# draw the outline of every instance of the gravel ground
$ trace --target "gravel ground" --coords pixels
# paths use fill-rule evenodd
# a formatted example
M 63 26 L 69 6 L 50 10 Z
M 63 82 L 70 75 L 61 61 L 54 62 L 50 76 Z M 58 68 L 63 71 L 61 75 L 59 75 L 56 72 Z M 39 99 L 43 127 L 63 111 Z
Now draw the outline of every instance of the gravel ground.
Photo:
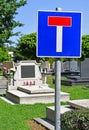
M 43 126 L 35 121 L 34 120 L 30 120 L 29 122 L 28 120 L 29 127 L 30 125 L 31 130 L 49 130 Z

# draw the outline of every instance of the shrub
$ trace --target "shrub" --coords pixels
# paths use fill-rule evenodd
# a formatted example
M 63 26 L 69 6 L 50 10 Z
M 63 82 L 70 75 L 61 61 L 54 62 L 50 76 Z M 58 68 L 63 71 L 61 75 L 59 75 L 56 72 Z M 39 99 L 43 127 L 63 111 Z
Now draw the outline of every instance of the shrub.
M 89 130 L 89 110 L 81 109 L 83 110 L 76 110 L 67 112 L 61 115 L 61 129 L 64 130 Z

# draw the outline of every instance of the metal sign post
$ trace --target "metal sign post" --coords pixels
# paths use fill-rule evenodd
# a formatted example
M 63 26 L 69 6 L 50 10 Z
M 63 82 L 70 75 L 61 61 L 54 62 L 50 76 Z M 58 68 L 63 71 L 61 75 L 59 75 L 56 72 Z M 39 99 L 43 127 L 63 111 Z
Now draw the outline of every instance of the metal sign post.
M 60 115 L 60 106 L 61 108 L 60 99 L 60 93 L 61 89 L 60 91 L 61 87 L 61 62 L 59 58 L 56 58 L 55 61 L 55 130 L 61 130 L 61 126 Z M 56 8 L 56 11 L 61 11 L 61 8 Z M 60 29 L 61 31 L 61 27 L 60 25 Z M 60 38 L 60 35 L 59 36 Z
M 56 81 L 55 86 L 55 130 L 61 130 L 60 117 L 60 93 L 61 89 L 60 91 L 61 85 L 61 63 L 60 59 L 57 59 L 56 57 L 55 66 L 55 70 L 56 68 L 55 73 L 56 73 L 55 76 L 55 83 Z

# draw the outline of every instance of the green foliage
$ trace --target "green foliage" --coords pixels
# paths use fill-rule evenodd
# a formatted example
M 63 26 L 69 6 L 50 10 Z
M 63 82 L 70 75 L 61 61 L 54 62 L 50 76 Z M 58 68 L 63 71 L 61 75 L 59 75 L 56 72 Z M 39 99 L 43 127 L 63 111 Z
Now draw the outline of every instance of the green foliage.
M 71 60 L 83 61 L 85 58 L 89 58 L 89 35 L 83 35 L 81 41 L 82 42 L 81 49 L 81 58 L 70 58 L 72 59 L 67 58 L 63 58 L 61 59 L 62 61 Z M 76 38 L 76 40 L 77 40 L 77 39 Z
M 18 54 L 18 58 L 20 61 L 20 58 L 23 58 L 25 60 L 30 59 L 31 60 L 35 60 L 36 58 L 36 33 L 30 33 L 32 34 L 27 34 L 23 35 L 19 41 L 17 48 Z
M 83 35 L 82 38 L 82 59 L 87 58 L 89 58 L 89 35 Z
M 64 130 L 89 130 L 89 110 L 77 110 L 73 111 L 67 112 L 61 115 L 61 129 Z
M 47 79 L 47 83 L 49 84 L 50 88 L 54 88 L 56 86 L 53 84 L 54 76 L 48 76 Z
M 11 60 L 11 58 L 7 51 L 4 49 L 0 48 L 0 62 Z
M 54 58 L 44 58 L 46 57 L 42 58 L 36 57 L 36 41 L 37 43 L 36 38 L 36 33 L 34 32 L 35 33 L 27 34 L 23 35 L 20 39 L 16 49 L 15 56 L 15 60 L 36 60 L 38 63 L 40 60 L 44 61 L 48 61 L 52 64 L 54 60 Z
M 9 43 L 12 42 L 8 39 L 12 36 L 16 36 L 20 33 L 19 32 L 13 33 L 13 29 L 18 26 L 19 26 L 19 27 L 23 25 L 18 21 L 15 21 L 15 15 L 19 14 L 17 12 L 17 10 L 18 8 L 25 5 L 26 4 L 26 0 L 17 0 L 19 1 L 15 0 L 0 0 L 0 42 L 1 44 L 9 42 Z

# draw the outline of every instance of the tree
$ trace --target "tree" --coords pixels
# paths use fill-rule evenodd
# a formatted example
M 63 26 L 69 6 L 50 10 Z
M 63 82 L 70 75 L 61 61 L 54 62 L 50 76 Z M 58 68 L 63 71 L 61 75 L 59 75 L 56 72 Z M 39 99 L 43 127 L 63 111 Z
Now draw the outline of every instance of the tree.
M 67 58 L 63 58 L 63 61 L 70 60 L 82 61 L 86 58 L 89 58 L 89 35 L 83 35 L 81 41 L 82 45 L 81 43 L 81 57 L 79 58 L 73 58 L 69 59 Z
M 26 60 L 30 59 L 31 60 L 35 60 L 36 58 L 36 33 L 30 33 L 32 34 L 27 34 L 23 35 L 19 41 L 18 45 L 17 46 L 17 52 L 16 50 L 17 54 L 16 52 L 15 57 L 17 57 L 18 60 L 24 60 L 22 59 Z
M 84 60 L 85 58 L 89 58 L 89 35 L 83 35 L 82 38 L 82 55 L 81 60 Z
M 4 51 L 1 47 L 0 49 L 0 62 L 6 61 L 7 60 L 11 60 L 11 58 L 7 51 L 4 49 Z
M 38 62 L 41 60 L 46 61 L 47 60 L 51 63 L 53 63 L 54 59 L 53 58 L 37 57 L 36 54 L 36 33 L 30 33 L 32 34 L 27 34 L 23 35 L 19 41 L 19 42 L 15 51 L 15 61 L 18 60 L 36 60 Z
M 26 4 L 26 0 L 0 0 L 0 46 L 1 46 L 5 43 L 10 43 L 12 42 L 8 39 L 13 36 L 18 36 L 19 34 L 19 32 L 13 33 L 13 29 L 17 27 L 18 25 L 19 27 L 22 26 L 22 23 L 18 22 L 20 21 L 15 21 L 15 15 L 16 15 L 18 14 L 17 9 L 20 7 L 25 5 Z

